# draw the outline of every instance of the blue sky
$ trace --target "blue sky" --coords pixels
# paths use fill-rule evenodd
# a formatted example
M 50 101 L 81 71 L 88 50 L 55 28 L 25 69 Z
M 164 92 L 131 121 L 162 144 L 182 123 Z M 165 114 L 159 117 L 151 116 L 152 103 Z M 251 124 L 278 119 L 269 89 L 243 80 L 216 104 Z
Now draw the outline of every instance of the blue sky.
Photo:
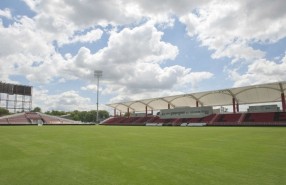
M 286 80 L 286 13 L 283 0 L 231 1 L 215 0 L 217 1 L 163 0 L 154 1 L 128 0 L 124 1 L 114 0 L 100 1 L 94 0 L 76 1 L 64 0 L 60 1 L 54 0 L 0 0 L 0 81 L 33 86 L 33 107 L 40 106 L 44 111 L 51 110 L 87 110 L 96 109 L 96 81 L 93 75 L 93 70 L 103 70 L 103 76 L 100 83 L 100 109 L 110 110 L 105 104 L 125 101 L 218 89 Z

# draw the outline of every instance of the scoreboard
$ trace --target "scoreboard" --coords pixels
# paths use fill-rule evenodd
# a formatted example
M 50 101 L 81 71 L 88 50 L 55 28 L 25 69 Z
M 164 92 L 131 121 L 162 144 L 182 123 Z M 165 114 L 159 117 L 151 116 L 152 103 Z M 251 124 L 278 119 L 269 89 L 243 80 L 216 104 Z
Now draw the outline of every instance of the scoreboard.
M 13 95 L 17 95 L 32 96 L 32 87 L 30 86 L 19 85 L 7 83 L 0 82 L 0 93 L 3 93 Z

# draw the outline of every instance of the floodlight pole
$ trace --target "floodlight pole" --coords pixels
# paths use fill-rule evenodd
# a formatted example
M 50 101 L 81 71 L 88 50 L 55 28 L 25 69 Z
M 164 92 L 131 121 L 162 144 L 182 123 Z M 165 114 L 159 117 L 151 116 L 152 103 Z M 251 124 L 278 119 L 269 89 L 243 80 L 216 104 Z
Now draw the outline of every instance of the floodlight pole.
M 99 123 L 98 115 L 99 117 L 98 109 L 99 95 L 99 78 L 102 77 L 102 71 L 98 70 L 95 70 L 94 73 L 95 78 L 97 78 L 97 104 L 96 102 L 97 106 L 97 110 L 96 123 Z

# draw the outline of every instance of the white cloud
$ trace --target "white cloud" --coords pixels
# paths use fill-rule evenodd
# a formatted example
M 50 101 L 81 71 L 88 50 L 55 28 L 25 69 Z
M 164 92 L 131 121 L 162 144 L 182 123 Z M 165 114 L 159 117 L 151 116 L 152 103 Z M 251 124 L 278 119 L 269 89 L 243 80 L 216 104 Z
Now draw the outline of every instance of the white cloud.
M 103 31 L 99 29 L 96 29 L 92 30 L 83 35 L 74 35 L 70 38 L 67 40 L 61 40 L 59 41 L 59 45 L 61 46 L 65 44 L 69 44 L 78 42 L 85 43 L 91 43 L 99 40 L 101 37 L 103 33 Z
M 196 35 L 203 45 L 214 51 L 213 58 L 217 58 L 228 57 L 237 60 L 241 59 L 246 60 L 251 60 L 263 58 L 265 54 L 261 51 L 251 47 L 251 43 L 260 42 L 266 43 L 271 42 L 276 42 L 286 36 L 286 14 L 282 7 L 285 3 L 281 0 L 269 1 L 262 0 L 253 2 L 244 0 L 246 1 L 212 1 L 209 3 L 197 8 L 197 11 L 181 16 L 180 20 L 187 25 L 187 29 L 190 36 Z
M 120 93 L 119 94 L 115 96 L 110 99 L 109 103 L 114 103 L 130 101 L 136 100 L 147 99 L 151 97 L 161 97 L 174 95 L 183 94 L 183 92 L 181 91 L 167 90 L 163 90 L 165 91 L 147 91 L 143 92 L 133 93 L 128 94 Z
M 218 48 L 212 55 L 212 57 L 216 59 L 225 57 L 234 58 L 233 61 L 234 62 L 241 59 L 247 61 L 251 61 L 255 59 L 259 59 L 264 57 L 265 55 L 265 53 L 260 50 L 253 49 L 253 48 L 244 43 L 239 42 L 237 43 L 235 42 L 224 48 L 222 48 L 216 47 Z
M 92 91 L 96 92 L 97 90 L 97 85 L 91 84 L 84 87 L 81 87 L 81 90 L 87 91 L 90 90 L 88 91 Z
M 226 57 L 231 59 L 233 63 L 229 65 L 229 75 L 234 82 L 235 86 L 262 82 L 270 80 L 281 80 L 286 79 L 284 74 L 286 59 L 272 61 L 265 59 L 267 52 L 253 47 L 253 44 L 272 44 L 286 37 L 286 14 L 283 0 L 233 1 L 218 0 L 214 1 L 163 0 L 154 1 L 128 0 L 124 1 L 114 0 L 99 1 L 87 0 L 83 3 L 81 1 L 59 0 L 23 0 L 37 14 L 32 18 L 16 15 L 12 16 L 10 9 L 0 10 L 0 16 L 8 18 L 13 23 L 5 27 L 0 23 L 0 43 L 6 43 L 0 45 L 0 79 L 10 81 L 12 75 L 19 75 L 24 76 L 32 83 L 47 83 L 54 82 L 55 78 L 59 82 L 68 82 L 69 80 L 82 79 L 90 84 L 81 90 L 95 90 L 93 70 L 98 69 L 103 70 L 102 89 L 102 94 L 110 94 L 114 95 L 111 101 L 143 98 L 181 93 L 183 89 L 196 87 L 201 81 L 212 78 L 214 74 L 207 71 L 194 71 L 189 67 L 178 66 L 174 61 L 180 52 L 178 47 L 163 40 L 164 32 L 157 29 L 173 26 L 176 17 L 187 26 L 187 31 L 189 36 L 197 39 L 212 52 L 212 58 L 219 59 Z M 56 95 L 43 94 L 56 99 L 50 102 L 47 107 L 61 108 L 61 104 L 67 109 L 72 107 L 71 103 L 90 104 L 89 100 L 83 97 L 77 92 L 68 90 L 67 92 Z M 91 48 L 82 47 L 75 53 L 61 55 L 55 46 L 61 47 L 73 43 L 93 43 L 102 38 L 103 30 L 110 35 L 107 46 L 93 53 Z M 71 98 L 77 98 L 81 102 L 73 102 Z M 237 70 L 231 68 L 241 65 Z M 41 101 L 45 101 L 43 95 Z
M 212 74 L 208 72 L 192 72 L 191 69 L 176 65 L 162 68 L 160 64 L 169 60 L 174 60 L 178 53 L 178 48 L 168 43 L 162 41 L 163 32 L 158 31 L 151 23 L 147 23 L 139 27 L 132 29 L 126 28 L 119 32 L 112 32 L 108 42 L 108 46 L 100 50 L 93 55 L 88 48 L 81 48 L 76 56 L 68 59 L 69 73 L 81 78 L 89 79 L 90 83 L 94 83 L 93 70 L 98 69 L 103 70 L 103 84 L 102 95 L 113 94 L 115 97 L 111 99 L 111 101 L 137 97 L 138 98 L 149 95 L 169 95 L 177 91 L 173 89 L 180 88 L 185 88 L 186 85 L 194 86 L 201 81 L 212 77 Z M 84 90 L 96 90 L 96 85 L 91 84 L 80 89 Z
M 257 60 L 248 66 L 248 67 L 247 71 L 242 74 L 235 70 L 229 70 L 229 74 L 231 79 L 235 82 L 233 86 L 243 86 L 253 84 L 258 84 L 270 82 L 282 81 L 286 79 L 286 73 L 285 75 L 286 65 L 286 54 L 283 59 L 282 59 L 280 63 L 274 62 L 276 61 L 271 61 L 263 59 Z
M 88 42 L 90 43 L 96 41 L 100 39 L 103 33 L 103 31 L 99 29 L 94 29 L 96 30 L 90 30 L 92 31 L 88 32 L 84 35 L 74 36 L 76 37 L 72 39 L 72 42 Z
M 57 94 L 50 94 L 48 90 L 35 88 L 33 90 L 33 96 L 38 98 L 33 100 L 33 106 L 37 108 L 37 106 L 42 108 L 42 111 L 55 110 L 69 111 L 78 110 L 82 110 L 80 111 L 87 110 L 95 110 L 97 106 L 93 104 L 89 98 L 83 97 L 76 91 L 72 91 L 74 90 L 64 92 Z M 100 105 L 101 109 L 103 105 Z
M 0 18 L 1 16 L 9 19 L 13 18 L 12 17 L 12 15 L 10 9 L 6 8 L 3 10 L 0 9 Z
M 91 54 L 89 49 L 82 47 L 79 51 L 76 56 L 69 60 L 69 63 L 73 72 L 73 74 L 78 75 L 81 77 L 92 78 L 93 70 L 100 69 L 104 71 L 104 76 L 106 80 L 114 79 L 118 80 L 122 80 L 124 77 L 124 75 L 129 75 L 133 76 L 137 69 L 135 68 L 137 64 L 154 63 L 159 63 L 163 62 L 167 60 L 173 60 L 177 56 L 178 52 L 178 48 L 168 43 L 161 41 L 161 38 L 163 33 L 158 31 L 153 25 L 146 24 L 142 26 L 132 29 L 126 28 L 119 32 L 112 32 L 109 39 L 107 47 L 103 48 L 96 53 L 95 54 Z M 79 73 L 76 73 L 81 70 L 86 70 Z
M 22 75 L 26 77 L 29 81 L 34 82 L 46 83 L 50 81 L 55 77 L 59 76 L 58 71 L 61 65 L 62 59 L 61 55 L 55 52 L 52 42 L 45 37 L 45 34 L 37 30 L 36 24 L 34 20 L 30 18 L 24 16 L 16 20 L 13 24 L 6 28 L 4 27 L 0 27 L 0 42 L 5 44 L 0 44 L 0 62 L 1 66 L 5 66 L 1 70 L 0 77 L 6 79 L 11 75 Z
M 183 0 L 179 1 L 167 0 L 161 0 L 155 1 L 147 0 L 143 1 L 139 0 L 127 0 L 123 1 L 119 0 L 110 0 L 102 1 L 86 0 L 85 2 L 65 0 L 59 1 L 55 0 L 43 1 L 24 0 L 29 7 L 34 11 L 38 13 L 37 17 L 42 20 L 46 20 L 45 24 L 51 24 L 51 22 L 62 22 L 63 20 L 79 27 L 89 27 L 93 25 L 99 25 L 103 26 L 112 25 L 125 25 L 138 23 L 145 19 L 156 21 L 158 23 L 172 23 L 170 21 L 174 15 L 183 15 L 191 11 L 200 5 L 208 1 L 209 0 L 195 1 Z
M 114 99 L 120 99 L 137 95 L 140 97 L 142 93 L 151 92 L 156 93 L 164 91 L 169 92 L 174 91 L 175 88 L 180 88 L 190 84 L 195 86 L 199 81 L 211 78 L 212 74 L 208 72 L 192 72 L 190 68 L 186 68 L 181 66 L 175 65 L 167 67 L 161 67 L 160 64 L 169 60 L 174 60 L 178 53 L 178 48 L 168 43 L 162 41 L 163 32 L 158 31 L 151 23 L 147 23 L 139 27 L 132 29 L 126 28 L 119 32 L 112 32 L 108 42 L 108 46 L 102 49 L 95 54 L 91 54 L 89 49 L 85 48 L 81 48 L 76 56 L 73 57 L 70 61 L 74 75 L 78 75 L 82 78 L 90 79 L 90 81 L 94 81 L 92 76 L 93 70 L 98 69 L 103 70 L 103 76 L 102 80 L 104 84 L 103 94 L 115 94 L 119 96 Z M 95 88 L 95 86 L 91 85 L 82 89 L 86 90 Z
M 286 78 L 283 72 L 285 69 L 285 62 L 276 62 L 265 59 L 266 52 L 252 46 L 256 44 L 263 45 L 272 44 L 286 37 L 286 13 L 283 7 L 285 3 L 283 0 L 277 0 L 273 1 L 261 0 L 253 2 L 245 0 L 239 1 L 222 1 L 211 1 L 196 8 L 196 11 L 180 16 L 180 21 L 187 26 L 188 36 L 195 37 L 200 41 L 202 45 L 213 51 L 212 58 L 217 59 L 227 57 L 231 59 L 232 63 L 227 65 L 230 79 L 234 81 L 234 86 L 239 86 L 262 83 L 274 81 L 285 80 Z
M 158 17 L 163 16 L 168 14 L 179 15 L 177 16 L 183 15 L 189 12 L 194 10 L 197 7 L 209 1 L 207 0 L 196 1 L 184 0 L 177 1 L 169 0 L 155 0 L 157 1 L 149 0 L 143 0 L 145 1 L 139 0 L 136 1 L 132 0 L 128 0 L 131 2 L 137 3 L 141 10 L 143 14 L 144 14 L 150 17 Z
M 43 56 L 43 53 L 48 52 L 50 52 L 52 49 L 45 39 L 45 35 L 42 35 L 42 33 L 37 31 L 35 24 L 35 22 L 30 18 L 26 17 L 22 17 L 18 20 L 12 25 L 7 28 L 2 27 L 1 29 L 0 27 L 0 35 L 1 43 L 6 43 L 0 45 L 0 55 L 1 57 L 9 55 L 17 54 L 18 53 L 27 54 L 31 54 L 35 56 Z
M 39 16 L 44 16 L 49 15 L 54 21 L 61 19 L 71 23 L 80 27 L 88 27 L 95 24 L 105 26 L 109 24 L 128 24 L 134 22 L 138 19 L 139 14 L 138 5 L 132 2 L 124 2 L 116 0 L 112 0 L 98 1 L 88 0 L 83 3 L 79 1 L 62 0 L 62 1 L 53 0 L 45 1 L 39 1 L 25 0 L 26 4 L 33 10 L 39 14 Z

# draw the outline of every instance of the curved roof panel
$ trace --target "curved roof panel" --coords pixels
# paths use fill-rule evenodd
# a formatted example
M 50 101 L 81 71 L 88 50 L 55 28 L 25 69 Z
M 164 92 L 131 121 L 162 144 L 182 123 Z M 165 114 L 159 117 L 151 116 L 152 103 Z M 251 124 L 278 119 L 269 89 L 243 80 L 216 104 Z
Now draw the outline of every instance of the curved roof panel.
M 233 88 L 210 91 L 178 95 L 156 98 L 146 99 L 134 101 L 124 102 L 110 104 L 106 105 L 122 112 L 127 112 L 128 107 L 130 111 L 141 112 L 146 111 L 146 105 L 148 110 L 156 110 L 167 109 L 169 104 L 170 108 L 186 106 L 195 107 L 198 101 L 199 106 L 225 106 L 232 105 L 233 99 L 240 104 L 247 104 L 266 103 L 277 102 L 281 101 L 281 93 L 284 93 L 286 89 L 286 81 L 282 81 L 284 82 L 279 82 L 263 84 L 248 86 Z

